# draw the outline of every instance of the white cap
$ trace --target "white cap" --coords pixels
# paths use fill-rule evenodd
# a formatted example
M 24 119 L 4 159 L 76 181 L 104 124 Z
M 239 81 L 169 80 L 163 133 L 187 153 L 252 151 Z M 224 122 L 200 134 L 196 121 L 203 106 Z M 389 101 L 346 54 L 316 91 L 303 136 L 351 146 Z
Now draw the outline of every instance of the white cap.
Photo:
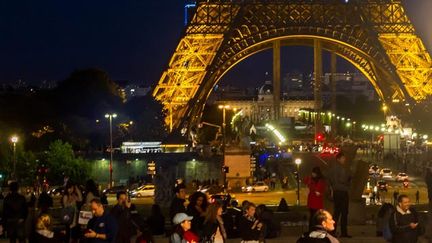
M 188 216 L 187 214 L 183 213 L 177 213 L 173 218 L 173 223 L 176 225 L 181 223 L 186 220 L 192 220 L 193 218 L 193 216 Z

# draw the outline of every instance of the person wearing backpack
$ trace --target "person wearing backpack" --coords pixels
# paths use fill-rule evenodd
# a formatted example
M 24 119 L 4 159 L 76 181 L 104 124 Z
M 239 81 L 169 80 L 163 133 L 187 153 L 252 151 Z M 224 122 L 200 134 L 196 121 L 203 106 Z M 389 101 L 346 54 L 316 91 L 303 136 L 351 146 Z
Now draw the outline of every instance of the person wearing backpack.
M 402 194 L 397 198 L 398 204 L 395 211 L 391 216 L 389 220 L 389 224 L 392 235 L 392 239 L 391 242 L 396 243 L 400 243 L 417 242 L 418 237 L 421 233 L 421 227 L 419 224 L 419 218 L 417 213 L 415 209 L 411 208 L 411 204 L 410 200 L 408 196 Z
M 334 228 L 335 222 L 332 216 L 328 211 L 321 209 L 315 213 L 312 222 L 314 225 L 310 231 L 302 235 L 297 241 L 297 243 L 339 243 L 339 240 L 330 234 L 330 232 L 334 231 L 335 227 Z

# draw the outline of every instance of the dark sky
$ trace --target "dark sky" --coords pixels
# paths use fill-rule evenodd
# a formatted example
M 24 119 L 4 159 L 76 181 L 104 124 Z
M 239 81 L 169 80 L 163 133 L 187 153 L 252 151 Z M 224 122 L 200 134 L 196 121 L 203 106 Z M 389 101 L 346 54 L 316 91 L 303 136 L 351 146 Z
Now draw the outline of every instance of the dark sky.
M 43 80 L 63 80 L 75 69 L 90 67 L 98 67 L 106 70 L 113 79 L 131 80 L 141 84 L 150 85 L 158 80 L 177 44 L 183 30 L 183 0 L 78 0 L 70 1 L 48 0 L 39 1 L 31 0 L 0 0 L 0 82 L 9 82 L 21 79 L 35 84 Z M 224 79 L 233 82 L 256 79 L 264 76 L 265 71 L 271 71 L 271 52 L 263 52 L 246 60 L 231 71 Z M 406 0 L 407 11 L 428 48 L 432 49 L 432 25 L 430 20 L 431 0 Z M 297 70 L 306 72 L 312 65 L 312 51 L 301 47 L 292 47 L 283 49 L 283 71 Z

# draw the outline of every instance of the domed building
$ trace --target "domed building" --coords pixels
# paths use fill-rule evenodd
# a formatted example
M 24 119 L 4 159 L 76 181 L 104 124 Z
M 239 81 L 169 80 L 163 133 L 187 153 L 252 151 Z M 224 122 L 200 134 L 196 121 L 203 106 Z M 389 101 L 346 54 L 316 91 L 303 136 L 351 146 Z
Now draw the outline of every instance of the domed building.
M 245 99 L 233 99 L 235 98 L 227 99 L 220 99 L 214 102 L 218 105 L 222 104 L 225 105 L 229 105 L 233 109 L 242 110 L 242 115 L 250 118 L 253 123 L 258 124 L 258 123 L 273 120 L 275 120 L 274 100 L 273 89 L 272 81 L 265 81 L 264 85 L 258 88 L 255 96 L 251 98 L 246 96 L 242 97 Z M 290 118 L 298 118 L 299 114 L 299 110 L 304 109 L 314 109 L 314 100 L 280 100 L 280 110 L 279 114 L 281 119 Z

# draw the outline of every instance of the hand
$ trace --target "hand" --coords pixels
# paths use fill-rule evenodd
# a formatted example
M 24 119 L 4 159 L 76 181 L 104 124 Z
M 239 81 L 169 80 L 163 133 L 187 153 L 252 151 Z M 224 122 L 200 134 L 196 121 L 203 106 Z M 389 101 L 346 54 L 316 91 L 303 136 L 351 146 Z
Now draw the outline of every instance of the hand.
M 263 225 L 262 223 L 258 223 L 257 228 L 258 230 L 262 230 L 261 229 Z
M 89 230 L 89 231 L 83 235 L 87 238 L 95 238 L 97 234 L 96 232 L 90 229 Z
M 418 223 L 410 223 L 409 225 L 411 229 L 415 229 L 418 225 Z
M 320 192 L 316 191 L 315 192 L 316 196 L 320 196 L 322 194 Z
M 126 208 L 130 208 L 132 203 L 131 202 L 130 200 L 126 200 L 125 202 L 125 206 Z

